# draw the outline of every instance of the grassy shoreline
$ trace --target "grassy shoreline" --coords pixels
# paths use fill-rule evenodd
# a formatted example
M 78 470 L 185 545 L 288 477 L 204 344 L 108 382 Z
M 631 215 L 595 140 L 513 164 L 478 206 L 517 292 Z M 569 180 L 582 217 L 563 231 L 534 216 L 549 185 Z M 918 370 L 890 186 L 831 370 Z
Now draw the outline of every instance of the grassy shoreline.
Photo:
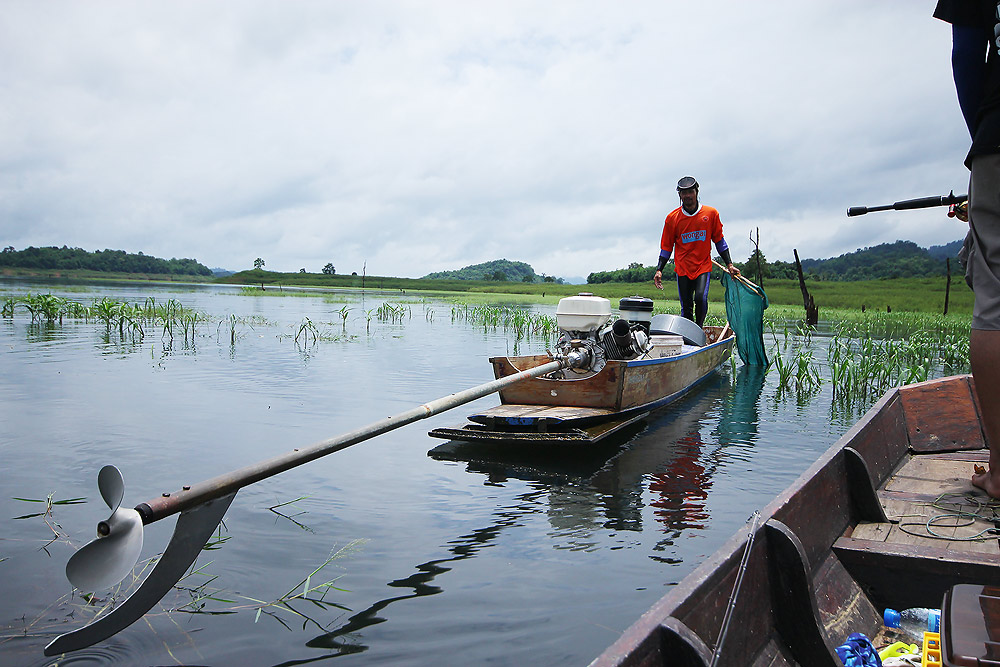
M 562 297 L 586 291 L 615 301 L 628 296 L 643 296 L 658 302 L 676 302 L 677 296 L 671 284 L 666 285 L 664 291 L 657 291 L 651 283 L 607 283 L 582 285 L 485 281 L 432 280 L 371 276 L 283 273 L 260 270 L 246 271 L 222 278 L 205 279 L 195 276 L 107 273 L 85 271 L 25 270 L 3 270 L 0 279 L 53 279 L 95 282 L 134 282 L 250 285 L 268 287 L 302 287 L 374 291 L 421 292 L 491 296 L 505 295 L 542 303 L 555 303 Z M 807 287 L 820 308 L 820 317 L 826 319 L 824 311 L 832 310 L 877 311 L 943 313 L 947 279 L 938 277 L 842 282 L 808 281 Z M 791 312 L 803 306 L 799 282 L 791 280 L 766 280 L 764 286 L 772 306 L 787 306 Z M 949 298 L 949 316 L 971 318 L 973 294 L 961 276 L 952 276 Z M 724 299 L 724 289 L 715 281 L 710 288 L 710 301 L 719 306 Z

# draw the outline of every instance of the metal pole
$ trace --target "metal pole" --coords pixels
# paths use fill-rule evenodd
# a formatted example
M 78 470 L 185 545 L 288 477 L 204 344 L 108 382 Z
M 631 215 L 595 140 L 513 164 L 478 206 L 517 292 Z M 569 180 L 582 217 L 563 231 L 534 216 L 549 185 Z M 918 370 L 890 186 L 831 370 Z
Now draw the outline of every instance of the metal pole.
M 569 356 L 441 398 L 336 437 L 268 459 L 194 485 L 185 485 L 180 491 L 169 493 L 135 506 L 145 525 L 216 498 L 225 496 L 251 484 L 416 421 L 420 420 L 491 394 L 509 385 L 584 362 L 581 357 L 572 351 Z

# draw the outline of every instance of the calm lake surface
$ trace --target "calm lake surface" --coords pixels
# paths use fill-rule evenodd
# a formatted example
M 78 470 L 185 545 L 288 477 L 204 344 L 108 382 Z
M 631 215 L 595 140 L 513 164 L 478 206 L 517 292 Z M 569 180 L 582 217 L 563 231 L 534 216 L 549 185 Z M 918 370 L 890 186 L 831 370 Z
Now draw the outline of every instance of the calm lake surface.
M 168 612 L 197 594 L 175 590 L 154 610 L 117 636 L 58 661 L 42 656 L 43 645 L 93 616 L 62 574 L 67 560 L 109 514 L 96 489 L 97 470 L 109 462 L 123 471 L 127 507 L 254 462 L 370 424 L 438 397 L 493 380 L 488 357 L 516 352 L 511 334 L 452 318 L 452 301 L 399 294 L 328 294 L 321 296 L 248 296 L 231 287 L 40 284 L 0 280 L 0 301 L 15 294 L 52 292 L 87 304 L 102 296 L 133 302 L 176 300 L 214 318 L 199 325 L 194 344 L 168 340 L 150 326 L 141 342 L 107 333 L 101 321 L 32 324 L 25 310 L 0 320 L 0 629 L 0 664 L 9 665 L 270 665 L 321 662 L 366 665 L 583 665 L 595 658 L 649 607 L 807 468 L 859 415 L 835 409 L 828 384 L 807 397 L 776 390 L 774 377 L 727 365 L 679 402 L 653 414 L 640 432 L 611 449 L 568 459 L 446 461 L 428 454 L 444 442 L 426 435 L 434 427 L 461 424 L 468 413 L 498 403 L 494 395 L 408 426 L 242 489 L 226 515 L 222 548 L 205 552 L 185 586 L 211 595 L 201 610 L 233 614 Z M 293 602 L 302 617 L 265 603 L 280 599 L 337 551 L 351 547 L 310 579 L 313 585 L 338 579 L 325 599 L 343 608 Z M 143 561 L 166 547 L 175 520 L 171 518 L 146 527 Z M 293 340 L 307 317 L 328 340 Z M 49 494 L 53 501 L 84 497 L 86 503 L 53 505 L 50 517 L 14 518 L 43 511 Z M 401 319 L 367 318 L 384 303 L 407 310 Z M 518 353 L 542 352 L 550 342 L 541 339 L 518 342 Z M 554 316 L 553 306 L 525 306 Z

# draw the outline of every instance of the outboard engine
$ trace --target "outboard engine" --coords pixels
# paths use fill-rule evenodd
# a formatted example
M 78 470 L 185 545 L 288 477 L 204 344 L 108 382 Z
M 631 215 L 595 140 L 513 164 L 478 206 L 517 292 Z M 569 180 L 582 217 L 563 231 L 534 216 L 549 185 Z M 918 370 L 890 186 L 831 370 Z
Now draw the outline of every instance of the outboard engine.
M 620 299 L 619 305 L 619 311 L 621 319 L 627 320 L 631 325 L 640 325 L 648 336 L 649 333 L 653 310 L 653 301 L 647 298 L 638 296 L 633 296 Z
M 579 373 L 598 372 L 606 363 L 605 353 L 599 342 L 598 332 L 611 318 L 610 300 L 587 293 L 581 293 L 576 296 L 561 299 L 557 307 L 557 323 L 561 331 L 557 346 L 559 353 L 564 355 L 573 350 L 584 349 L 589 356 L 589 363 L 583 367 L 570 367 L 572 371 Z
M 580 373 L 596 372 L 602 369 L 608 359 L 619 360 L 635 359 L 647 350 L 649 343 L 648 327 L 652 312 L 652 300 L 635 297 L 622 300 L 626 307 L 621 309 L 622 317 L 608 326 L 611 315 L 610 300 L 587 293 L 581 293 L 576 296 L 561 299 L 557 308 L 557 322 L 561 332 L 557 346 L 561 354 L 567 354 L 572 350 L 584 349 L 589 356 L 589 363 L 582 367 L 573 367 L 573 371 Z
M 601 335 L 601 344 L 608 359 L 625 360 L 636 358 L 645 351 L 649 339 L 643 327 L 638 324 L 631 324 L 628 320 L 618 319 L 610 327 L 605 329 Z

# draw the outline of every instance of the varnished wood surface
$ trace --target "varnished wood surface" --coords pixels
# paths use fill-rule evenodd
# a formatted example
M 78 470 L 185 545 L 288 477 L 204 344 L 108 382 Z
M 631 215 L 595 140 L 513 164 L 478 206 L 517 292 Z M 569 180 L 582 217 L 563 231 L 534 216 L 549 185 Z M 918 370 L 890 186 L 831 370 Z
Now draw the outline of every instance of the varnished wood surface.
M 493 407 L 483 411 L 469 416 L 470 421 L 487 424 L 490 417 L 515 418 L 533 418 L 537 419 L 546 418 L 560 421 L 608 417 L 616 412 L 606 409 L 564 406 L 506 404 Z
M 908 455 L 902 467 L 888 479 L 877 494 L 890 522 L 861 522 L 851 532 L 849 537 L 895 544 L 982 554 L 1000 559 L 1000 545 L 997 534 L 982 533 L 995 528 L 993 521 L 1000 518 L 1000 502 L 991 500 L 981 491 L 972 486 L 970 481 L 975 463 L 985 465 L 988 459 L 987 450 Z
M 640 359 L 628 361 L 609 360 L 602 369 L 595 373 L 577 373 L 569 368 L 553 375 L 527 379 L 501 389 L 500 394 L 502 404 L 559 406 L 603 409 L 615 411 L 652 408 L 665 403 L 682 393 L 710 373 L 729 357 L 735 337 L 731 331 L 720 341 L 721 328 L 706 326 L 707 339 L 715 341 L 702 348 L 692 348 L 678 356 L 659 359 Z M 529 355 L 517 357 L 500 357 L 490 358 L 497 379 L 538 366 L 552 360 L 546 355 Z

